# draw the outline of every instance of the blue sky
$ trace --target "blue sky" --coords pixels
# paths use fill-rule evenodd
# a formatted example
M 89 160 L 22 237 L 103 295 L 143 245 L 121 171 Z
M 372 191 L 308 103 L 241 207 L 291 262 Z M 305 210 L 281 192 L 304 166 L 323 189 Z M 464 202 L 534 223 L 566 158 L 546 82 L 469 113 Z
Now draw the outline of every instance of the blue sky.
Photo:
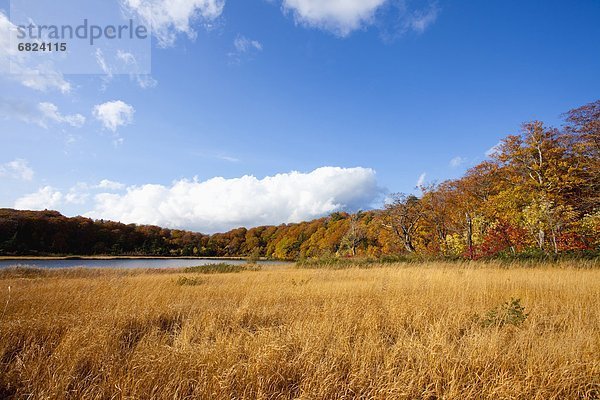
M 366 208 L 379 205 L 387 192 L 413 192 L 419 179 L 428 182 L 454 178 L 485 158 L 485 152 L 508 134 L 517 132 L 521 123 L 535 118 L 557 126 L 562 112 L 597 99 L 600 93 L 600 2 L 591 0 L 569 1 L 530 1 L 270 0 L 180 0 L 184 10 L 175 17 L 155 20 L 151 76 L 57 74 L 34 84 L 0 68 L 0 206 L 37 209 L 58 209 L 62 213 L 194 229 L 207 232 L 223 230 L 242 225 L 275 224 L 313 218 L 338 209 Z M 141 13 L 132 0 L 106 0 Z M 0 0 L 6 28 L 9 1 Z M 169 7 L 168 0 L 147 0 L 156 7 Z

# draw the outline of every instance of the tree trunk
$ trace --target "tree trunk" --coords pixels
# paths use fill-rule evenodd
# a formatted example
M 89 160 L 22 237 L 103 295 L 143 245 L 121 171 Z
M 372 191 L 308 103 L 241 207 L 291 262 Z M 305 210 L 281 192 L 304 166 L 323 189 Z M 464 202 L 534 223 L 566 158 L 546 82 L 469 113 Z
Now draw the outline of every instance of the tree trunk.
M 543 251 L 544 249 L 545 237 L 545 233 L 543 229 L 538 230 L 537 241 L 539 249 Z
M 553 229 L 552 232 L 552 239 L 553 247 L 555 255 L 558 255 L 558 249 L 556 235 L 556 233 Z
M 405 236 L 404 239 L 404 244 L 407 251 L 411 253 L 416 251 L 412 243 L 410 236 Z
M 472 219 L 469 213 L 465 213 L 467 224 L 467 243 L 469 255 L 469 258 L 472 259 L 474 258 L 473 243 L 472 237 L 473 233 L 473 224 Z

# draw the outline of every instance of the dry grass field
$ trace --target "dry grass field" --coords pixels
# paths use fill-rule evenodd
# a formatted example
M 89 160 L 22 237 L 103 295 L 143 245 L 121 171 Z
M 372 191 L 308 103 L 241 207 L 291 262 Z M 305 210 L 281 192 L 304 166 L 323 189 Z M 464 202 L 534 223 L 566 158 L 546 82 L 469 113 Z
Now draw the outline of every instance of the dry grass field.
M 107 271 L 57 271 L 50 273 L 4 271 L 0 276 L 0 398 L 59 399 L 415 399 L 600 399 L 600 270 L 572 262 L 551 266 L 501 268 L 500 264 L 445 264 L 403 265 L 335 270 L 282 267 L 236 273 L 214 274 Z

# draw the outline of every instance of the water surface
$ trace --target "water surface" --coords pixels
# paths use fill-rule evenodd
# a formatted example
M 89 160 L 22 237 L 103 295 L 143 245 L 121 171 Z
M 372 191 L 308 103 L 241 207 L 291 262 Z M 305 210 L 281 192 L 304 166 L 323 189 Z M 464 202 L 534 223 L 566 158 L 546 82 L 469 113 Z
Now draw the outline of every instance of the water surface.
M 166 259 L 76 259 L 50 259 L 52 260 L 36 259 L 0 260 L 0 268 L 19 266 L 35 267 L 40 268 L 73 268 L 77 267 L 92 268 L 172 268 L 196 266 L 221 263 L 236 264 L 245 264 L 247 260 L 213 259 Z M 262 265 L 281 264 L 283 262 L 269 261 L 259 261 L 258 264 Z

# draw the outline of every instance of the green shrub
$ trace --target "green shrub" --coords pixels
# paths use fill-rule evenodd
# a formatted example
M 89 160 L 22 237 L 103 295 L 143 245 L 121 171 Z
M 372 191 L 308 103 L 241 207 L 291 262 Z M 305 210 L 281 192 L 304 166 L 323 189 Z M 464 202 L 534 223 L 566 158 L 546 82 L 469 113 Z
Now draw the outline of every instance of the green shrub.
M 210 264 L 199 266 L 187 267 L 183 269 L 183 273 L 200 273 L 204 274 L 225 273 L 237 273 L 245 271 L 257 271 L 262 268 L 257 264 L 245 264 L 247 265 L 239 264 L 217 263 L 215 264 Z
M 196 277 L 191 278 L 183 276 L 180 276 L 176 282 L 177 285 L 182 286 L 196 286 L 204 284 L 208 281 L 205 279 L 200 278 Z
M 529 314 L 525 312 L 525 308 L 520 303 L 520 299 L 511 298 L 511 300 L 495 308 L 488 311 L 480 321 L 483 327 L 497 326 L 500 327 L 508 324 L 516 326 L 520 325 L 525 321 Z

